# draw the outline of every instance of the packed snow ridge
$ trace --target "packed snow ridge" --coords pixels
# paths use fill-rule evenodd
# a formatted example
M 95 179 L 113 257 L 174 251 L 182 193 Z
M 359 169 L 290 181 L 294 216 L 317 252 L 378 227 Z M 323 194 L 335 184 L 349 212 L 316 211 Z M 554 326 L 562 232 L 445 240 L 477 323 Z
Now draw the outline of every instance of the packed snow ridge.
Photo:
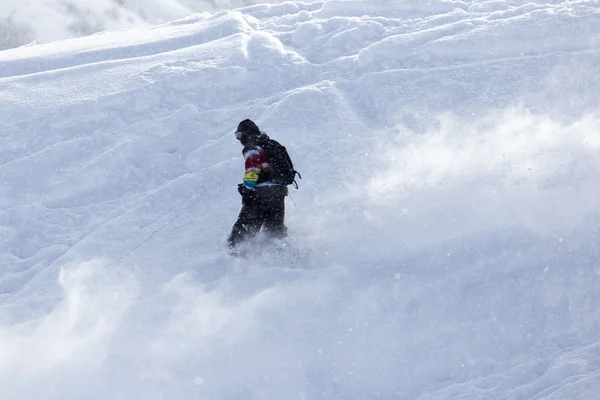
M 169 23 L 0 51 L 0 391 L 3 399 L 435 399 L 595 399 L 600 391 L 600 244 L 600 192 L 597 175 L 600 168 L 600 9 L 589 1 L 430 1 L 327 1 L 270 4 L 193 14 Z M 243 174 L 242 150 L 233 133 L 239 121 L 248 117 L 286 146 L 303 178 L 286 201 L 290 245 L 302 252 L 299 264 L 268 254 L 241 261 L 227 255 L 223 245 L 240 208 L 237 186 Z

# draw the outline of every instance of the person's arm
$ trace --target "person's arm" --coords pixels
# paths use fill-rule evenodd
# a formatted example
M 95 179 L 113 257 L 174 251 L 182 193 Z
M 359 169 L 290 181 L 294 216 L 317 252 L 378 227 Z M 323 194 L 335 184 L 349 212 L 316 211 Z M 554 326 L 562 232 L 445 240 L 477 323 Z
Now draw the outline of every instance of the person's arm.
M 253 146 L 249 146 L 243 149 L 243 154 L 245 161 L 245 173 L 243 179 L 243 184 L 247 189 L 254 190 L 256 189 L 258 179 L 261 169 L 261 163 L 260 156 L 259 152 L 257 148 Z

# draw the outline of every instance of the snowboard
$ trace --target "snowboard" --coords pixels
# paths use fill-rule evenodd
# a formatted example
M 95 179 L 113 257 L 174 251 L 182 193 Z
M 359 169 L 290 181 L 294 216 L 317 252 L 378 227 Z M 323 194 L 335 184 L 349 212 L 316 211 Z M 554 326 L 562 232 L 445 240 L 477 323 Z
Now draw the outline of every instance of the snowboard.
M 295 245 L 293 245 L 289 239 L 276 239 L 256 238 L 237 246 L 233 249 L 229 249 L 230 256 L 242 260 L 253 260 L 258 266 L 273 267 L 280 267 L 297 268 L 304 264 L 308 261 L 308 254 Z

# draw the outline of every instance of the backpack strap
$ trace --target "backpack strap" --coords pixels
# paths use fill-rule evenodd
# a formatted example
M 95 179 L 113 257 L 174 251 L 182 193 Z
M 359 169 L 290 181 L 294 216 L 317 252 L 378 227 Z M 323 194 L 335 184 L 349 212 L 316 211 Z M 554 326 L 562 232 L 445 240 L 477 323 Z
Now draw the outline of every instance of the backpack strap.
M 292 185 L 293 183 L 293 186 L 297 189 L 299 188 L 298 184 L 294 178 Z M 294 170 L 294 176 L 297 175 L 298 175 L 299 179 L 302 179 L 301 175 L 298 171 Z

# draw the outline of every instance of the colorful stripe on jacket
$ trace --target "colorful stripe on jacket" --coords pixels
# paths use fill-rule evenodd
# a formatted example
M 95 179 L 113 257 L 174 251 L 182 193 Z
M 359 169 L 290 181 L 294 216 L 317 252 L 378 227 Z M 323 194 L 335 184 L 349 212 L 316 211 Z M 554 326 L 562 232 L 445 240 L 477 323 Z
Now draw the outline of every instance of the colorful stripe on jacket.
M 264 150 L 258 146 L 248 146 L 243 149 L 243 154 L 245 161 L 245 173 L 243 178 L 243 182 L 246 187 L 254 190 L 258 186 L 262 186 L 263 184 L 258 185 L 258 181 L 261 171 L 269 171 L 269 165 Z

